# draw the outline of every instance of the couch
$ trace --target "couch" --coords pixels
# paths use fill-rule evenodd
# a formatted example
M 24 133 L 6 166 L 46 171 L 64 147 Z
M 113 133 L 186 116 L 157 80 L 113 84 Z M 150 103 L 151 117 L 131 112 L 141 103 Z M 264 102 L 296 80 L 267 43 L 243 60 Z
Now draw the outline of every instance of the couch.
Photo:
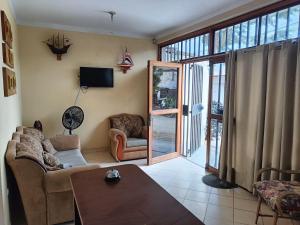
M 111 153 L 116 161 L 121 161 L 125 160 L 138 159 L 147 157 L 147 137 L 148 127 L 144 125 L 146 124 L 142 116 L 138 115 L 123 113 L 109 117 L 109 122 L 110 126 L 109 135 L 111 147 Z
M 60 162 L 60 168 L 56 167 L 50 167 L 47 165 L 36 156 L 35 147 L 31 147 L 27 152 L 22 151 L 22 155 L 20 155 L 20 146 L 31 146 L 23 141 L 24 137 L 28 138 L 31 133 L 24 134 L 25 127 L 18 127 L 12 138 L 8 143 L 6 154 L 6 162 L 14 176 L 20 193 L 28 225 L 49 225 L 61 223 L 74 220 L 73 195 L 69 178 L 72 173 L 97 168 L 100 166 L 87 164 L 80 151 L 80 141 L 77 135 L 59 135 L 50 139 L 50 141 L 56 151 L 55 156 Z M 29 140 L 33 140 L 31 136 Z M 39 143 L 35 140 L 35 144 Z

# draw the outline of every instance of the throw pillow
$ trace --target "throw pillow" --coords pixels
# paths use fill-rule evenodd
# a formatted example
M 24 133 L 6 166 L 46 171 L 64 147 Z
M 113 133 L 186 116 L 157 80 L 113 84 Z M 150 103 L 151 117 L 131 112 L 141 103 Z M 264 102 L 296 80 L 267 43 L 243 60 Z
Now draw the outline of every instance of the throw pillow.
M 49 139 L 46 139 L 42 141 L 42 145 L 44 150 L 45 151 L 53 155 L 57 152 L 53 146 Z
M 31 136 L 35 138 L 39 141 L 40 141 L 40 142 L 44 140 L 45 138 L 42 132 L 41 131 L 34 128 L 24 128 L 23 131 L 23 133 Z
M 36 151 L 32 150 L 32 148 L 24 143 L 17 142 L 16 145 L 16 158 L 23 158 L 23 157 L 32 159 L 40 163 L 40 164 L 44 164 L 43 156 L 42 155 L 37 153 Z
M 29 146 L 30 149 L 34 151 L 41 156 L 42 156 L 43 150 L 43 148 L 41 144 L 38 140 L 31 136 L 29 135 L 23 134 L 21 135 L 20 136 L 20 142 L 25 144 Z
M 53 170 L 60 169 L 60 166 L 61 164 L 58 158 L 51 154 L 47 152 L 44 152 L 43 154 L 43 158 L 48 170 Z

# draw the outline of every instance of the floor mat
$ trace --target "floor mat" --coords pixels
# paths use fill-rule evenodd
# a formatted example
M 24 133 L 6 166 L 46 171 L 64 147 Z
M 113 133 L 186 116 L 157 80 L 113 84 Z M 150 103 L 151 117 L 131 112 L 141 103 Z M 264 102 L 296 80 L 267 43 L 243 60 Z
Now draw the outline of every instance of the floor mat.
M 237 188 L 238 186 L 236 185 L 223 180 L 219 179 L 219 177 L 213 174 L 208 174 L 210 175 L 203 176 L 202 181 L 207 185 L 216 188 L 224 189 L 228 189 Z

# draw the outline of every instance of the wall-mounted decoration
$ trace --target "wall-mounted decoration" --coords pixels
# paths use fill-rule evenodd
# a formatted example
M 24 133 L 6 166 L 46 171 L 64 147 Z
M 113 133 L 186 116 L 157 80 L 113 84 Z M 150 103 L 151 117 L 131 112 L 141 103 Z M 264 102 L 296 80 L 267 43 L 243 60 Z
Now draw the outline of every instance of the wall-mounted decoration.
M 2 43 L 3 58 L 3 62 L 9 66 L 9 67 L 14 68 L 14 62 L 13 55 L 12 51 L 11 51 L 6 43 Z
M 4 96 L 7 97 L 16 94 L 16 78 L 15 73 L 7 68 L 3 67 L 3 78 L 4 92 Z
M 13 37 L 10 23 L 4 11 L 2 9 L 1 12 L 1 17 L 2 33 L 2 38 L 5 43 L 7 43 L 7 44 L 11 49 L 12 47 Z
M 127 47 L 126 49 L 122 55 L 121 59 L 121 63 L 119 64 L 118 65 L 123 73 L 126 73 L 134 64 L 129 52 L 127 51 Z
M 50 49 L 52 53 L 57 55 L 57 60 L 61 60 L 61 56 L 64 54 L 66 54 L 69 48 L 72 44 L 70 43 L 70 39 L 66 38 L 63 34 L 62 36 L 62 38 L 58 32 L 57 36 L 54 36 L 54 35 L 46 41 L 45 42 Z

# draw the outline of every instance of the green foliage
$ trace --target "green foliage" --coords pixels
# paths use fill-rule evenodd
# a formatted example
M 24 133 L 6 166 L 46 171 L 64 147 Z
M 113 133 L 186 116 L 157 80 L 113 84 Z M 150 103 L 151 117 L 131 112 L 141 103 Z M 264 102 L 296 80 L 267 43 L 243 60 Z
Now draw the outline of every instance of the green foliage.
M 176 98 L 171 96 L 167 96 L 165 100 L 164 99 L 165 106 L 163 107 L 168 108 L 176 108 Z

